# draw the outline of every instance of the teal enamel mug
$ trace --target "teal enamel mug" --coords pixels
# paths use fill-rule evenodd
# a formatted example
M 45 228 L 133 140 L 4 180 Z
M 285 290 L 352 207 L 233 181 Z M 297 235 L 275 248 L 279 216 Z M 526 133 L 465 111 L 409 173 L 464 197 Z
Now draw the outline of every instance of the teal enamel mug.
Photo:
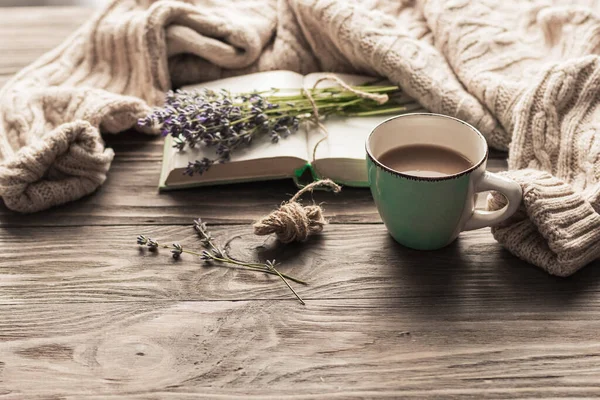
M 419 250 L 432 250 L 442 248 L 455 240 L 461 231 L 476 229 L 496 224 L 510 217 L 517 209 L 521 201 L 522 191 L 520 185 L 499 175 L 486 171 L 488 148 L 485 138 L 478 130 L 464 121 L 439 114 L 418 113 L 397 116 L 384 121 L 373 129 L 366 141 L 367 169 L 370 188 L 379 213 L 387 229 L 393 238 L 402 245 Z M 436 145 L 458 153 L 468 159 L 470 167 L 455 174 L 440 176 L 419 176 L 395 170 L 381 163 L 381 156 L 392 149 L 414 145 Z M 491 190 L 501 192 L 509 202 L 504 208 L 496 211 L 475 210 L 476 193 Z

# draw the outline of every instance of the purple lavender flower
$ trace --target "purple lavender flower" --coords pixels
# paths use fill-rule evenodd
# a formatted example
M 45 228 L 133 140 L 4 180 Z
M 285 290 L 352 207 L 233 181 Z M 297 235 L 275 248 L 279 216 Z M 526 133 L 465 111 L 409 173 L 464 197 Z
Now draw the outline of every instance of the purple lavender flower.
M 205 158 L 189 163 L 184 173 L 188 175 L 201 174 L 207 171 L 212 165 L 229 161 L 233 152 L 239 147 L 251 145 L 254 137 L 270 132 L 273 120 L 279 129 L 286 124 L 284 137 L 288 137 L 287 132 L 294 133 L 298 128 L 298 118 L 277 111 L 281 105 L 270 102 L 258 93 L 247 95 L 235 96 L 224 90 L 217 92 L 205 89 L 192 91 L 171 91 L 167 93 L 165 105 L 145 118 L 139 120 L 138 124 L 145 127 L 160 126 L 162 136 L 173 136 L 173 147 L 179 150 L 200 146 L 215 147 L 216 159 Z M 270 139 L 275 142 L 279 140 L 280 132 Z
M 156 241 L 150 238 L 147 238 L 147 245 L 150 250 L 154 250 L 158 248 L 159 245 L 158 244 Z
M 140 245 L 146 245 L 148 241 L 148 238 L 146 236 L 142 235 L 138 235 L 137 238 L 137 244 Z
M 274 143 L 286 138 L 298 130 L 301 121 L 313 118 L 315 103 L 321 117 L 329 114 L 350 115 L 357 115 L 364 111 L 371 116 L 379 104 L 373 100 L 361 98 L 354 93 L 340 88 L 312 89 L 311 95 L 314 102 L 308 100 L 302 92 L 286 96 L 274 96 L 278 91 L 244 93 L 235 95 L 226 90 L 213 91 L 209 89 L 168 91 L 164 105 L 138 121 L 138 126 L 158 128 L 164 136 L 170 135 L 173 139 L 173 147 L 179 150 L 201 146 L 215 149 L 215 159 L 205 158 L 189 163 L 184 173 L 188 175 L 201 174 L 210 169 L 212 165 L 229 161 L 233 153 L 240 147 L 249 147 L 258 136 L 266 136 Z M 371 93 L 389 93 L 400 92 L 396 86 L 373 86 L 367 90 Z M 396 107 L 390 110 L 399 111 Z
M 173 249 L 171 250 L 172 256 L 175 259 L 179 259 L 182 253 L 183 253 L 183 249 L 181 245 L 178 243 L 172 243 Z
M 207 171 L 215 162 L 220 160 L 212 160 L 205 157 L 203 159 L 194 161 L 195 162 L 189 162 L 187 167 L 183 173 L 187 175 L 192 176 L 196 173 L 201 174 Z

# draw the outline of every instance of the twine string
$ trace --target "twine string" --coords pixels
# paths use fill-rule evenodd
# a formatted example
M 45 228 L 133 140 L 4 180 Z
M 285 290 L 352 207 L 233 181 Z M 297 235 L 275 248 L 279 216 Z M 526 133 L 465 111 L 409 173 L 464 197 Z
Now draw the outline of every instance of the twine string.
M 322 208 L 318 205 L 314 204 L 303 207 L 298 201 L 301 196 L 307 192 L 311 192 L 318 187 L 329 187 L 335 194 L 340 191 L 341 187 L 329 179 L 324 179 L 312 183 L 299 190 L 289 201 L 284 203 L 276 210 L 261 219 L 254 224 L 254 234 L 259 235 L 268 235 L 274 233 L 281 242 L 288 243 L 307 240 L 310 235 L 321 232 L 327 223 L 324 217 Z M 387 102 L 389 98 L 387 94 L 370 93 L 358 90 L 350 86 L 341 79 L 334 75 L 326 75 L 316 81 L 312 88 L 313 91 L 324 81 L 333 81 L 346 90 L 362 98 L 369 99 L 381 104 Z M 313 149 L 312 162 L 314 163 L 318 146 L 328 137 L 328 131 L 321 121 L 317 105 L 309 89 L 302 88 L 302 92 L 311 104 L 315 124 L 322 131 L 324 136 L 318 141 Z
M 301 196 L 307 192 L 311 192 L 318 187 L 329 187 L 335 194 L 340 191 L 341 187 L 328 179 L 313 182 L 300 190 L 287 202 L 282 204 L 279 208 L 268 215 L 262 218 L 254 224 L 254 234 L 261 236 L 275 233 L 277 237 L 282 243 L 290 243 L 296 241 L 306 241 L 310 235 L 321 232 L 327 223 L 323 215 L 322 208 L 318 205 L 314 204 L 306 206 L 302 206 L 298 201 Z
M 315 81 L 312 90 L 315 90 L 322 82 L 333 81 L 346 90 L 362 98 L 369 99 L 374 101 L 381 105 L 385 103 L 389 100 L 388 94 L 371 93 L 359 90 L 352 87 L 335 75 L 329 74 Z M 311 105 L 313 113 L 313 118 L 315 125 L 322 131 L 323 137 L 314 145 L 312 156 L 312 163 L 316 160 L 317 149 L 321 143 L 325 141 L 328 137 L 328 133 L 327 129 L 321 121 L 318 107 L 309 89 L 303 87 L 302 91 L 303 95 L 307 98 Z

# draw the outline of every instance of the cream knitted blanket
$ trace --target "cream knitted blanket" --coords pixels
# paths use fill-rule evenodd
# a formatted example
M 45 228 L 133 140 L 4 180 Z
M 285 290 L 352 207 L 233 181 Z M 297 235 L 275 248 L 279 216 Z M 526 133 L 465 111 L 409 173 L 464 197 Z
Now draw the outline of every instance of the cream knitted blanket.
M 115 0 L 62 44 L 19 73 L 0 91 L 0 195 L 10 209 L 31 213 L 80 198 L 94 191 L 105 180 L 114 152 L 104 147 L 100 133 L 117 133 L 135 125 L 136 120 L 162 101 L 164 92 L 173 86 L 261 70 L 286 69 L 307 73 L 321 70 L 382 75 L 397 83 L 431 111 L 456 116 L 481 129 L 492 147 L 510 150 L 508 176 L 518 181 L 524 189 L 523 209 L 509 221 L 493 229 L 494 236 L 514 254 L 557 275 L 566 276 L 600 256 L 600 0 L 574 1 L 468 0 L 205 0 L 187 1 Z M 490 208 L 502 207 L 502 197 L 492 197 Z

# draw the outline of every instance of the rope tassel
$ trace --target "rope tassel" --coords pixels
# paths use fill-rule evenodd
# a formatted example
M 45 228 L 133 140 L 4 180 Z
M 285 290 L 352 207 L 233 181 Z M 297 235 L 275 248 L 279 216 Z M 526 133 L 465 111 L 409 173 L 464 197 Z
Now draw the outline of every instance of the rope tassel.
M 322 231 L 327 222 L 323 216 L 323 211 L 321 207 L 315 204 L 307 206 L 303 206 L 297 201 L 304 193 L 311 192 L 317 187 L 328 187 L 335 193 L 341 192 L 341 187 L 329 179 L 325 179 L 311 183 L 300 190 L 286 203 L 284 203 L 276 210 L 264 217 L 254 224 L 254 234 L 261 236 L 268 235 L 274 233 L 281 242 L 286 244 L 296 241 L 305 241 L 310 236 Z

